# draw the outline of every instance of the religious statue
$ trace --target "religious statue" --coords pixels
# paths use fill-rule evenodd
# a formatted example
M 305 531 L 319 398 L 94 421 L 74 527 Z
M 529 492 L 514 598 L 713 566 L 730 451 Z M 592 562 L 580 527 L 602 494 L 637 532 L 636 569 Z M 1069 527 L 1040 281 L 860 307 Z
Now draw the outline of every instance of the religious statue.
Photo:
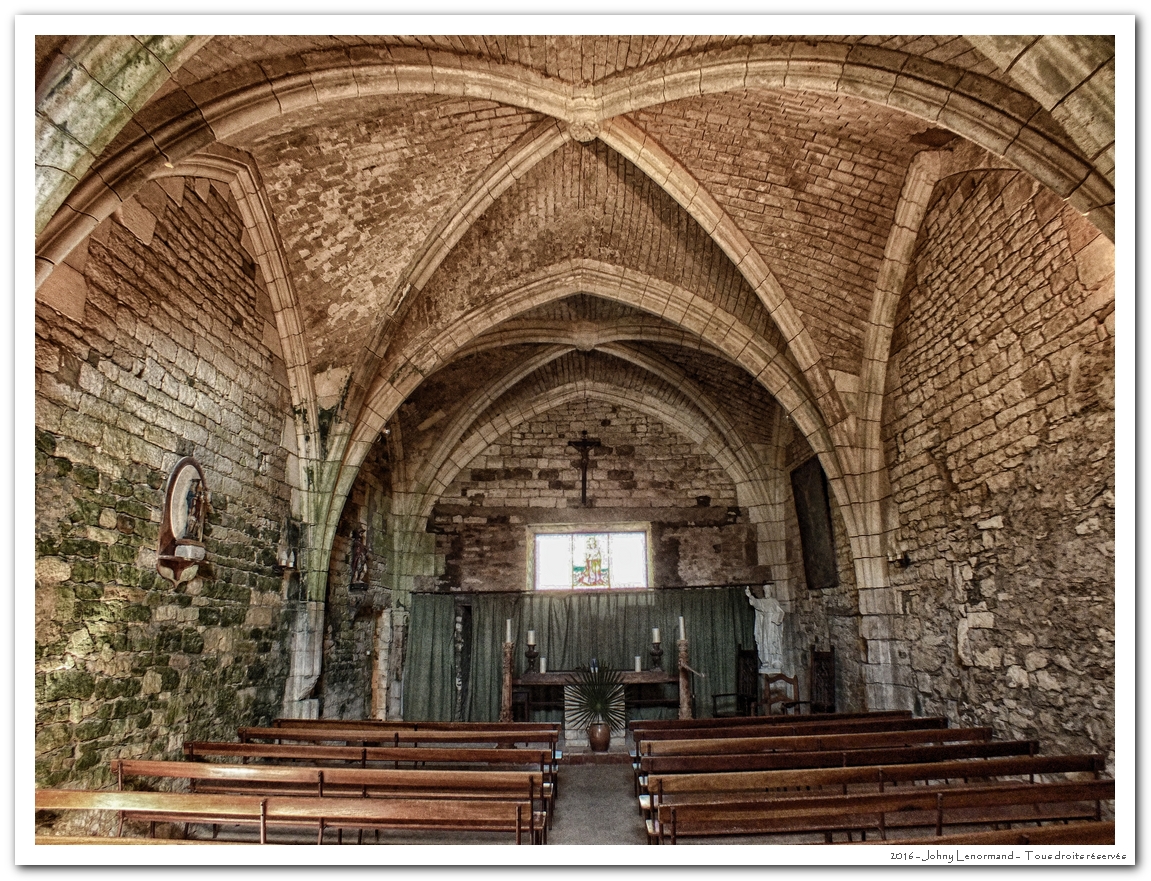
M 762 673 L 769 674 L 782 672 L 783 658 L 783 630 L 784 612 L 780 602 L 769 592 L 774 585 L 769 584 L 756 588 L 756 594 L 750 586 L 744 591 L 755 613 L 755 626 L 754 630 L 760 664 L 758 669 Z
M 368 583 L 369 573 L 369 556 L 365 534 L 365 530 L 361 527 L 354 530 L 351 537 L 352 543 L 350 567 L 352 585 L 364 585 Z

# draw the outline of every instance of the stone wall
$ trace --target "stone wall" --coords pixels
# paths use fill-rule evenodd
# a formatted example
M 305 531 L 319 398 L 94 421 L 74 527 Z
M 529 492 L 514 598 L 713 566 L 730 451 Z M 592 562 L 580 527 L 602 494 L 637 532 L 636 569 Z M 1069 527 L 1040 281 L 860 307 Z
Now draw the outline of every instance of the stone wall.
M 318 692 L 321 702 L 319 713 L 322 718 L 369 718 L 381 708 L 380 683 L 373 681 L 382 613 L 391 607 L 391 591 L 387 588 L 391 569 L 387 525 L 391 486 L 390 467 L 385 444 L 376 444 L 367 456 L 350 493 L 334 538 L 329 570 L 322 671 Z M 365 558 L 363 571 L 353 584 L 353 534 L 358 530 L 362 533 Z
M 445 558 L 445 570 L 437 586 L 458 590 L 521 590 L 527 588 L 527 525 L 548 523 L 585 524 L 636 521 L 652 523 L 653 585 L 670 586 L 738 583 L 757 577 L 754 532 L 737 502 L 734 484 L 715 462 L 665 424 L 634 411 L 577 403 L 553 411 L 508 433 L 468 464 L 443 495 L 433 514 L 431 528 L 437 533 L 437 552 Z M 578 451 L 565 445 L 584 430 L 603 445 L 590 451 L 587 484 L 588 507 L 581 506 L 581 477 Z
M 109 784 L 108 759 L 121 756 L 178 757 L 185 738 L 234 738 L 236 726 L 271 719 L 281 706 L 286 668 L 284 600 L 274 556 L 291 497 L 285 474 L 291 405 L 269 297 L 242 240 L 243 226 L 226 188 L 203 180 L 172 179 L 149 185 L 100 227 L 38 291 L 36 319 L 36 753 L 38 786 Z M 194 455 L 203 467 L 212 505 L 205 533 L 207 561 L 197 578 L 174 589 L 155 572 L 156 552 L 166 476 L 181 455 Z
M 784 645 L 785 671 L 799 677 L 801 694 L 807 695 L 810 682 L 810 654 L 813 644 L 822 651 L 833 647 L 836 652 L 836 702 L 838 711 L 859 711 L 867 709 L 862 666 L 866 653 L 860 634 L 858 594 L 848 535 L 833 490 L 828 487 L 838 578 L 837 586 L 815 590 L 809 589 L 805 575 L 799 526 L 790 489 L 790 473 L 814 455 L 808 443 L 798 431 L 788 428 L 784 450 L 784 481 L 788 490 L 787 517 L 784 526 L 787 570 L 790 574 L 789 588 L 790 604 L 785 604 Z
M 892 569 L 892 581 L 903 598 L 902 637 L 910 647 L 918 712 L 946 714 L 954 724 L 993 724 L 999 737 L 1040 738 L 1046 752 L 1093 751 L 1113 755 L 1114 601 L 1114 286 L 1112 245 L 1085 221 L 1023 175 L 1007 171 L 984 171 L 948 178 L 936 187 L 895 329 L 885 417 L 885 441 L 899 521 L 897 540 L 908 547 L 910 566 Z

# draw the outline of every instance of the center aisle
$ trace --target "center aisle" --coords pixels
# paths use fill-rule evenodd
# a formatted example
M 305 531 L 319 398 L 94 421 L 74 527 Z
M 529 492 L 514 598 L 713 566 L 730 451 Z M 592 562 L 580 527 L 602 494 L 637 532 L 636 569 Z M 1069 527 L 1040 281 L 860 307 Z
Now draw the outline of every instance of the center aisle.
M 631 765 L 627 763 L 589 764 L 561 765 L 559 780 L 560 784 L 552 827 L 548 834 L 548 845 L 647 845 L 646 830 L 635 798 Z

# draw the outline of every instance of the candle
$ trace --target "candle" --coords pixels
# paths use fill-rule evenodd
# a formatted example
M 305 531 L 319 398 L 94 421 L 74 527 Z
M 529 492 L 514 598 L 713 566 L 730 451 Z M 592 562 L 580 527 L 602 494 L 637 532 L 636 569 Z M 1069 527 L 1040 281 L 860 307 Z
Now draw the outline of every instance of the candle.
M 658 627 L 652 629 L 652 640 L 653 644 L 658 644 L 660 641 L 660 632 Z
M 684 619 L 681 615 L 678 620 L 679 626 L 679 640 L 686 640 Z
M 527 637 L 527 644 L 530 646 L 534 646 L 536 643 L 536 632 L 533 630 L 529 630 Z
M 540 659 L 540 673 L 547 673 L 547 658 L 541 655 Z
M 512 643 L 512 620 L 507 618 L 506 627 L 506 638 L 505 642 Z
M 634 668 L 637 673 L 641 672 L 641 656 L 634 656 Z

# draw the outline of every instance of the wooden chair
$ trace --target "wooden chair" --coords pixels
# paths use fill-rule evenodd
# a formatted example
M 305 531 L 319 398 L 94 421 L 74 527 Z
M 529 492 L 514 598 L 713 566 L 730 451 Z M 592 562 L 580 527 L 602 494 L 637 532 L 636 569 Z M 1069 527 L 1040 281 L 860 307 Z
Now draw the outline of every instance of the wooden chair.
M 810 665 L 810 687 L 809 712 L 814 713 L 832 713 L 836 712 L 835 663 L 835 650 L 833 646 L 826 651 L 820 651 L 814 643 L 811 648 Z
M 758 654 L 756 650 L 738 647 L 736 659 L 736 692 L 713 694 L 713 717 L 751 716 L 755 714 L 758 701 Z
M 779 673 L 765 676 L 762 697 L 760 704 L 764 715 L 785 714 L 795 712 L 803 704 L 799 699 L 799 687 L 797 677 Z

